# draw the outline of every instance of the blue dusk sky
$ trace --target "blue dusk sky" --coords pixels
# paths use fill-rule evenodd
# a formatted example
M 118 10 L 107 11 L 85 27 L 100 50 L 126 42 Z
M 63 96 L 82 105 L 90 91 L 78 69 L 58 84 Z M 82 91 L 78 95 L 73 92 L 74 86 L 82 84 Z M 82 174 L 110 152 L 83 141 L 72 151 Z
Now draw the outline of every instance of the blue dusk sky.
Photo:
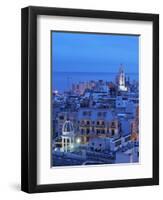
M 121 35 L 107 34 L 83 33 L 61 32 L 52 32 L 52 64 L 53 72 L 109 72 L 116 73 L 118 70 L 121 64 L 124 66 L 125 72 L 130 73 L 138 73 L 139 51 L 139 36 L 131 35 Z

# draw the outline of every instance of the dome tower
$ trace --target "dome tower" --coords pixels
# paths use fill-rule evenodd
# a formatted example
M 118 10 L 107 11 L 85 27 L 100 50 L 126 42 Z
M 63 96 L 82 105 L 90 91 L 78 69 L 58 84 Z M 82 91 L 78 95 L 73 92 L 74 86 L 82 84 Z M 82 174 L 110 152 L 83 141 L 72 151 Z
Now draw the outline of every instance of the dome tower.
M 71 151 L 73 147 L 74 143 L 74 129 L 73 124 L 70 120 L 66 120 L 63 125 L 62 128 L 62 137 L 61 135 L 62 139 L 62 149 L 64 152 Z

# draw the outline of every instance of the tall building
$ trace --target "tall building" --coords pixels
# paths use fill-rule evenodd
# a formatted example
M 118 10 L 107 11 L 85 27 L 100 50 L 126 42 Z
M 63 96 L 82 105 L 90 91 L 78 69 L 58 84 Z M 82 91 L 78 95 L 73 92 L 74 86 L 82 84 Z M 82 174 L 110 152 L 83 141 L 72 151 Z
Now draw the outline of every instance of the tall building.
M 119 73 L 117 78 L 118 88 L 119 91 L 127 91 L 126 82 L 125 73 L 123 68 L 121 64 L 120 70 L 119 68 Z

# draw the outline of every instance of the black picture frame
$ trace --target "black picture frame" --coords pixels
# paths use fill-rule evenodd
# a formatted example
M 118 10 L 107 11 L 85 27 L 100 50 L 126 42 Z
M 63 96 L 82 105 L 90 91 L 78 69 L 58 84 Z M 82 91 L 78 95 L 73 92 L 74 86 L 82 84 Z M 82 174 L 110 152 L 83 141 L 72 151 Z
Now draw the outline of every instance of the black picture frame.
M 159 14 L 132 13 L 124 12 L 103 11 L 95 10 L 69 9 L 63 8 L 58 8 L 42 7 L 28 6 L 30 7 L 23 8 L 21 12 L 21 78 L 22 76 L 21 85 L 21 190 L 29 193 L 46 192 L 63 191 L 74 190 L 95 189 L 106 188 L 125 187 L 136 186 L 159 185 Z M 151 21 L 153 24 L 153 177 L 151 178 L 132 179 L 124 180 L 102 181 L 90 182 L 57 184 L 37 185 L 37 114 L 37 15 L 65 16 L 94 18 L 115 19 L 146 21 Z

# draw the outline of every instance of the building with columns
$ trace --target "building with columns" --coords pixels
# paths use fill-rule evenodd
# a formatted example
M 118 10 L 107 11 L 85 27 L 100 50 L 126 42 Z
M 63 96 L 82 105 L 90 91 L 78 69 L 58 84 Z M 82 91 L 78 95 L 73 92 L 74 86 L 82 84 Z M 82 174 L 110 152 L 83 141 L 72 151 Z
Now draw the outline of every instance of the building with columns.
M 65 152 L 72 151 L 74 144 L 74 129 L 73 124 L 70 120 L 66 120 L 63 125 L 62 130 L 62 134 L 61 138 L 62 140 L 61 142 L 62 146 L 61 148 L 63 152 Z

